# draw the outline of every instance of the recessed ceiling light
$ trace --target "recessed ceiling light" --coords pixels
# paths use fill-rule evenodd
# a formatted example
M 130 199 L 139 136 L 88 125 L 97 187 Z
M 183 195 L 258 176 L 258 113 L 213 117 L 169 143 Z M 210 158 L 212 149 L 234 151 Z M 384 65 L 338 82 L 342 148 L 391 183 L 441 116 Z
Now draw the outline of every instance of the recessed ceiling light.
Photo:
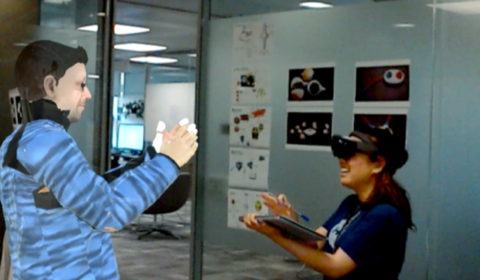
M 165 50 L 167 48 L 164 46 L 154 45 L 138 43 L 125 43 L 123 44 L 118 44 L 114 46 L 115 49 L 122 50 L 130 51 L 143 52 L 149 52 Z
M 325 8 L 329 8 L 334 7 L 330 4 L 329 4 L 321 2 L 314 1 L 310 1 L 308 2 L 304 2 L 300 3 L 300 5 L 301 7 L 312 8 L 320 9 Z
M 415 27 L 415 25 L 410 23 L 398 23 L 400 24 L 395 24 L 394 27 L 401 28 L 411 28 Z
M 136 34 L 149 32 L 150 30 L 149 28 L 145 27 L 131 26 L 127 25 L 115 24 L 115 26 L 114 30 L 115 34 L 120 35 Z
M 115 24 L 114 29 L 114 33 L 117 35 L 123 35 L 136 34 L 149 32 L 150 30 L 149 28 L 145 27 L 132 26 L 119 24 Z M 98 30 L 98 25 L 90 25 L 86 26 L 80 27 L 78 29 L 80 30 L 93 32 L 97 32 Z
M 143 57 L 138 57 L 130 58 L 131 61 L 136 62 L 144 63 L 157 64 L 161 64 L 174 63 L 178 61 L 177 59 L 160 57 L 150 56 L 145 56 Z
M 187 55 L 191 57 L 195 57 L 198 56 L 194 53 L 190 54 Z
M 427 6 L 455 13 L 467 15 L 480 14 L 480 1 L 464 1 L 462 2 L 447 3 L 435 4 L 428 4 Z

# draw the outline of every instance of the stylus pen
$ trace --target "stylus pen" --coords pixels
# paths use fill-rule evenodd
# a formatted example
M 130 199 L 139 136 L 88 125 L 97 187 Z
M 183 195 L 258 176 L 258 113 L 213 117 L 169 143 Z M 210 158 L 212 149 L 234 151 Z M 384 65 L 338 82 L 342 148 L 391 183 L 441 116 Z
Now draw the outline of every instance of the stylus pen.
M 309 222 L 309 218 L 293 208 L 294 207 L 289 208 L 294 211 L 297 215 L 307 222 Z M 277 196 L 272 193 L 269 192 L 270 195 L 277 198 L 276 200 L 278 204 L 283 205 L 283 203 L 278 200 Z

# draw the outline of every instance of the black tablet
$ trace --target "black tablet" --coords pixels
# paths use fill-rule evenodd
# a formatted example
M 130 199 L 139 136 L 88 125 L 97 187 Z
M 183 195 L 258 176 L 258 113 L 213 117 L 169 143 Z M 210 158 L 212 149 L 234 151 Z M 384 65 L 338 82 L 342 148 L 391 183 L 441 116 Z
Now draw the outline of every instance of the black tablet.
M 304 226 L 293 220 L 287 217 L 283 216 L 258 216 L 256 220 L 261 221 L 268 223 L 268 224 L 281 230 L 284 235 L 289 238 L 301 241 L 306 241 L 310 242 L 317 241 L 321 241 L 326 239 L 326 237 L 320 234 L 309 228 Z M 243 217 L 240 217 L 240 220 L 243 221 Z

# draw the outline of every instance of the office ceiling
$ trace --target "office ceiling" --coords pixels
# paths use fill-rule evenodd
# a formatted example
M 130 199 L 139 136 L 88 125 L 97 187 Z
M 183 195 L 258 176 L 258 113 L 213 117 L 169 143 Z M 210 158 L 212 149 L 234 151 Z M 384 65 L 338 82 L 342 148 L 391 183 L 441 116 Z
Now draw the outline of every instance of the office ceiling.
M 172 65 L 191 68 L 195 66 L 194 59 L 186 54 L 195 53 L 197 38 L 198 13 L 200 9 L 200 0 L 117 0 L 116 23 L 149 27 L 151 31 L 143 34 L 123 36 L 115 36 L 115 43 L 129 43 L 133 42 L 141 43 L 165 45 L 168 49 L 154 54 L 179 59 L 178 63 Z M 299 5 L 302 0 L 212 0 L 211 7 L 211 13 L 213 18 L 222 18 L 297 10 L 302 9 Z M 375 0 L 330 0 L 329 2 L 335 6 L 350 5 L 375 2 Z M 140 54 L 132 52 L 115 50 L 115 57 L 116 61 L 126 61 L 130 58 Z
M 200 8 L 200 0 L 117 0 L 115 22 L 120 24 L 149 27 L 151 32 L 133 35 L 114 36 L 114 43 L 143 43 L 167 46 L 166 50 L 155 53 L 143 53 L 128 51 L 114 50 L 114 58 L 117 65 L 129 65 L 129 69 L 135 69 L 129 61 L 130 57 L 149 55 L 161 56 L 178 59 L 178 63 L 167 65 L 191 69 L 195 67 L 195 59 L 187 54 L 195 53 L 197 41 L 197 32 L 198 16 Z M 94 24 L 96 20 L 97 0 L 40 0 L 42 4 L 41 13 L 41 26 L 59 28 L 66 30 L 86 25 Z M 290 11 L 302 9 L 299 5 L 302 0 L 211 0 L 211 13 L 213 18 L 224 18 Z M 407 0 L 322 0 L 336 6 L 353 5 L 376 2 L 391 1 L 409 1 Z M 70 36 L 78 36 L 77 32 Z

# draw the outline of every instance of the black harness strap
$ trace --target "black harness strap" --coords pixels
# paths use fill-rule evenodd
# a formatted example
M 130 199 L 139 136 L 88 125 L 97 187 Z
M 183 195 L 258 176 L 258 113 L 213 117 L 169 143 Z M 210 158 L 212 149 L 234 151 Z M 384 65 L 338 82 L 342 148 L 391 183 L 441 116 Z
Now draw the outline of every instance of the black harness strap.
M 17 153 L 19 141 L 22 137 L 27 124 L 29 122 L 40 119 L 48 119 L 63 125 L 66 130 L 69 128 L 70 123 L 67 117 L 70 111 L 60 111 L 54 102 L 46 99 L 41 99 L 31 103 L 24 99 L 21 99 L 21 106 L 23 115 L 21 127 L 17 131 L 10 142 L 1 167 L 9 167 L 17 170 L 25 174 L 29 175 L 28 171 L 24 167 L 17 159 Z

